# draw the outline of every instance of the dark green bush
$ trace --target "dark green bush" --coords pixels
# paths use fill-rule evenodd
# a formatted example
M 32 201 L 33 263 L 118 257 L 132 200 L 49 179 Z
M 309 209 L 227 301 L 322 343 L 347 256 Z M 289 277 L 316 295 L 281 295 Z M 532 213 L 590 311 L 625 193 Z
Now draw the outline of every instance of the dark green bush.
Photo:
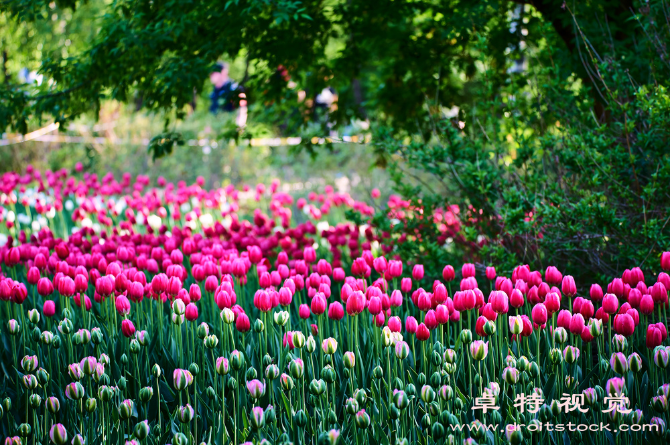
M 499 69 L 483 43 L 477 55 L 482 71 L 466 85 L 477 99 L 465 103 L 454 118 L 432 112 L 433 133 L 421 139 L 386 127 L 377 133 L 377 154 L 390 164 L 397 191 L 418 208 L 403 223 L 394 225 L 384 214 L 378 214 L 373 222 L 392 254 L 411 259 L 420 255 L 429 273 L 437 277 L 446 263 L 459 264 L 464 261 L 501 265 L 509 272 L 513 266 L 524 263 L 541 270 L 552 264 L 586 284 L 621 274 L 624 268 L 636 264 L 648 272 L 659 272 L 659 254 L 670 245 L 670 196 L 667 189 L 670 182 L 670 96 L 668 92 L 669 64 L 664 44 L 668 35 L 662 2 L 651 2 L 641 20 L 630 22 L 635 31 L 647 37 L 626 52 L 615 46 L 592 47 L 585 33 L 579 40 L 586 70 L 594 81 L 589 85 L 577 79 L 564 63 L 563 51 L 551 46 L 529 46 L 522 54 L 529 63 L 522 72 Z M 460 208 L 460 229 L 454 234 L 441 232 L 430 216 L 438 209 L 455 204 Z

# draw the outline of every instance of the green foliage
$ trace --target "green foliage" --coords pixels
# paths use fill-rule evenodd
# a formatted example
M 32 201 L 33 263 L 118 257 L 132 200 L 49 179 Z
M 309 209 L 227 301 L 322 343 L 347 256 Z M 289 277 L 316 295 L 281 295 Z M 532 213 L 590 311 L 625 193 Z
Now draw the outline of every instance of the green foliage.
M 120 0 L 109 3 L 97 0 L 76 7 L 68 23 L 92 24 L 96 33 L 77 41 L 76 51 L 62 51 L 62 46 L 45 48 L 41 72 L 51 81 L 46 92 L 32 94 L 18 113 L 35 117 L 50 116 L 61 122 L 100 108 L 101 100 L 135 101 L 145 110 L 165 112 L 168 119 L 181 118 L 195 91 L 202 91 L 213 62 L 222 57 L 245 66 L 239 78 L 246 91 L 251 106 L 250 119 L 271 122 L 284 134 L 311 126 L 314 119 L 313 98 L 327 85 L 338 91 L 338 109 L 331 110 L 328 122 L 347 126 L 354 119 L 368 118 L 402 130 L 428 135 L 433 127 L 431 115 L 440 112 L 438 104 L 448 107 L 481 99 L 481 56 L 484 52 L 495 76 L 504 75 L 510 60 L 519 56 L 521 46 L 552 47 L 554 65 L 569 74 L 574 72 L 588 84 L 591 74 L 580 65 L 587 52 L 578 43 L 571 13 L 557 1 L 543 2 L 535 8 L 515 2 L 495 0 L 426 0 L 403 2 L 388 0 L 304 1 L 232 0 L 222 3 L 211 0 L 182 1 Z M 643 32 L 631 32 L 629 6 L 608 0 L 601 0 L 580 6 L 574 13 L 593 44 L 601 44 L 614 36 L 617 54 L 635 55 L 627 45 L 644 37 Z M 51 13 L 66 5 L 44 1 L 7 0 L 0 5 L 0 12 L 8 20 L 35 27 L 49 23 Z M 16 129 L 16 121 L 3 118 L 0 127 Z M 286 68 L 288 76 L 277 75 L 279 66 Z M 307 100 L 301 100 L 297 91 L 306 91 Z
M 478 62 L 483 67 L 477 80 L 464 87 L 477 90 L 478 101 L 463 104 L 456 118 L 433 115 L 434 130 L 423 139 L 395 130 L 380 130 L 377 136 L 379 156 L 390 161 L 397 189 L 424 212 L 391 227 L 381 213 L 374 220 L 394 241 L 394 252 L 409 260 L 421 252 L 432 276 L 438 276 L 444 264 L 464 260 L 496 265 L 508 272 L 517 264 L 527 263 L 538 269 L 551 264 L 588 282 L 621 274 L 631 264 L 658 273 L 660 253 L 670 245 L 670 199 L 665 186 L 670 180 L 669 124 L 667 72 L 663 51 L 652 31 L 663 15 L 662 2 L 654 3 L 638 24 L 650 38 L 636 44 L 637 57 L 632 60 L 610 51 L 609 47 L 590 47 L 584 68 L 594 75 L 594 95 L 584 95 L 585 87 L 560 65 L 550 63 L 558 57 L 555 47 L 528 46 L 520 55 L 535 62 L 522 72 L 499 70 L 482 37 Z M 451 204 L 460 205 L 461 230 L 448 239 L 427 216 Z M 654 81 L 645 78 L 643 73 L 654 73 Z
M 148 150 L 151 154 L 153 160 L 171 154 L 175 145 L 179 146 L 183 146 L 185 142 L 182 135 L 180 133 L 170 132 L 164 132 L 152 138 L 149 143 Z

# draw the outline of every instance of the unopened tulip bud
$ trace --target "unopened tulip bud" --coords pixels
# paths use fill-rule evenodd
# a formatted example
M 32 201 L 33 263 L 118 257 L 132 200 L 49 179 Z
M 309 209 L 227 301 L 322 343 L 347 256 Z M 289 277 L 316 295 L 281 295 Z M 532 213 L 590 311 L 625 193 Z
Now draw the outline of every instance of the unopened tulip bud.
M 194 416 L 194 410 L 189 403 L 187 405 L 179 407 L 177 413 L 177 417 L 181 423 L 187 423 L 191 422 Z
M 366 410 L 359 410 L 355 415 L 355 422 L 356 426 L 360 429 L 366 429 L 369 427 L 370 423 L 370 419 L 369 415 L 364 411 Z
M 610 366 L 613 371 L 618 374 L 622 375 L 628 372 L 628 361 L 625 355 L 621 352 L 614 352 L 610 359 Z
M 246 386 L 250 396 L 254 399 L 257 399 L 261 397 L 265 394 L 265 388 L 266 390 L 265 384 L 256 379 L 253 379 L 249 381 L 248 380 Z
M 224 376 L 228 374 L 230 370 L 229 362 L 227 358 L 222 357 L 218 357 L 216 361 L 216 371 L 219 375 Z
M 95 398 L 89 398 L 86 400 L 85 407 L 86 411 L 89 413 L 91 413 L 95 411 L 97 407 L 97 402 Z
M 28 320 L 33 324 L 38 324 L 40 320 L 40 313 L 36 310 L 38 309 L 32 309 L 28 311 Z
M 431 386 L 427 385 L 424 385 L 421 390 L 420 395 L 422 401 L 423 399 L 424 403 L 430 403 L 434 400 L 436 395 L 434 390 Z
M 24 423 L 18 426 L 18 433 L 20 437 L 26 438 L 31 434 L 32 430 L 32 429 L 31 425 L 27 423 Z M 23 439 L 26 440 L 27 442 L 27 439 Z
M 176 314 L 178 313 L 173 313 L 171 317 L 171 319 L 172 323 L 178 326 L 179 326 L 184 323 L 185 317 L 184 315 Z
M 173 373 L 173 384 L 175 388 L 179 391 L 185 389 L 190 386 L 193 381 L 193 377 L 190 371 L 182 369 L 175 369 Z
M 365 389 L 360 388 L 355 390 L 354 395 L 355 399 L 356 399 L 360 406 L 366 406 L 368 398 L 368 397 L 367 393 Z
M 576 362 L 579 358 L 580 354 L 580 350 L 577 348 L 569 345 L 564 349 L 563 353 L 563 357 L 567 363 L 572 364 Z
M 372 376 L 373 378 L 378 380 L 382 378 L 383 376 L 383 371 L 381 367 L 379 365 L 372 370 Z
M 307 338 L 306 343 L 306 349 L 309 354 L 313 353 L 316 348 L 316 343 L 314 338 L 311 335 Z
M 41 396 L 38 394 L 33 394 L 29 397 L 29 402 L 30 406 L 34 409 L 38 408 L 41 404 L 42 400 Z
M 124 420 L 126 420 L 130 418 L 133 412 L 133 410 L 134 404 L 132 400 L 128 399 L 127 399 L 120 403 L 120 404 L 118 408 L 119 417 Z
M 300 379 L 303 377 L 304 373 L 304 364 L 302 360 L 300 359 L 295 359 L 290 362 L 289 367 L 289 372 L 291 376 L 295 379 Z
M 330 355 L 335 354 L 338 345 L 336 340 L 333 338 L 328 338 L 323 340 L 322 345 L 322 349 L 324 353 Z
M 274 380 L 278 378 L 280 373 L 278 366 L 274 364 L 270 364 L 272 365 L 267 366 L 265 370 L 265 377 L 270 381 Z
M 657 367 L 664 369 L 668 367 L 670 356 L 667 349 L 662 346 L 658 346 L 654 349 L 653 356 L 653 360 Z
M 294 416 L 294 420 L 296 423 L 300 428 L 304 428 L 308 421 L 307 415 L 302 409 L 297 412 L 296 412 Z
M 479 361 L 484 360 L 488 354 L 488 342 L 480 341 L 482 340 L 478 340 L 471 343 L 469 348 L 471 356 L 474 360 Z
M 286 325 L 289 319 L 289 313 L 286 311 L 278 311 L 273 314 L 275 324 L 282 326 Z
M 38 359 L 36 355 L 31 356 L 25 355 L 21 361 L 21 366 L 23 370 L 27 373 L 31 373 L 33 372 L 37 369 L 38 365 Z
M 60 404 L 59 400 L 55 397 L 50 397 L 46 400 L 45 405 L 48 411 L 53 414 L 59 412 L 60 408 Z
M 386 326 L 385 326 L 382 331 L 382 336 L 381 334 L 382 342 L 382 346 L 385 348 L 391 346 L 393 343 L 393 334 L 390 329 Z
M 325 382 L 322 380 L 313 379 L 310 383 L 309 386 L 309 391 L 311 395 L 317 396 L 321 395 L 325 390 Z
M 109 402 L 113 396 L 114 395 L 112 389 L 107 386 L 102 386 L 98 388 L 98 397 L 104 402 Z
M 513 445 L 518 445 L 522 443 L 524 439 L 523 434 L 519 426 L 512 425 L 508 425 L 505 429 L 506 437 L 508 442 Z
M 510 385 L 513 385 L 517 383 L 519 379 L 519 372 L 516 368 L 507 367 L 502 371 L 502 376 L 503 380 Z
M 68 440 L 68 434 L 66 428 L 61 424 L 54 424 L 51 428 L 49 432 L 49 437 L 52 442 L 56 445 L 65 445 Z
M 560 327 L 559 327 L 555 329 L 554 334 L 554 342 L 560 345 L 564 344 L 568 340 L 568 336 L 567 332 L 564 328 Z
M 40 385 L 45 386 L 46 386 L 50 379 L 50 376 L 48 372 L 43 368 L 39 368 L 36 373 L 36 375 Z
M 399 342 L 395 344 L 395 354 L 398 359 L 403 360 L 408 357 L 410 350 L 409 346 L 406 342 L 402 341 Z
M 280 383 L 283 390 L 287 392 L 291 391 L 294 387 L 294 382 L 291 376 L 285 373 L 283 373 L 280 377 Z
M 148 403 L 150 401 L 153 396 L 153 388 L 149 386 L 141 389 L 140 388 L 139 396 L 140 400 L 144 403 Z
M 136 424 L 135 429 L 134 427 L 133 433 L 136 438 L 141 441 L 147 438 L 150 432 L 150 428 L 147 419 Z
M 21 326 L 16 320 L 12 319 L 8 321 L 8 330 L 11 336 L 16 336 L 20 333 L 21 329 Z
M 662 414 L 668 411 L 668 399 L 664 396 L 660 395 L 662 396 L 653 396 L 650 404 L 653 409 L 657 412 L 661 414 Z
M 493 335 L 495 334 L 497 329 L 496 328 L 495 322 L 489 320 L 485 323 L 483 328 L 484 332 L 487 336 Z
M 354 398 L 349 398 L 345 403 L 345 408 L 348 414 L 355 414 L 359 409 L 359 405 L 356 399 Z
M 625 380 L 621 377 L 615 377 L 608 380 L 604 389 L 597 385 L 595 389 L 598 396 L 598 400 L 604 400 L 605 394 L 612 396 L 620 396 L 624 393 L 625 387 Z
M 521 316 L 510 316 L 508 320 L 509 324 L 510 332 L 515 335 L 520 335 L 523 331 L 523 320 Z
M 273 406 L 269 405 L 265 410 L 264 415 L 266 424 L 274 424 L 276 420 L 276 412 Z M 265 438 L 259 445 L 271 445 Z
M 613 351 L 618 352 L 625 352 L 628 346 L 626 338 L 622 335 L 616 333 L 612 339 L 612 347 Z
M 182 433 L 175 433 L 173 437 L 172 444 L 175 445 L 189 445 L 189 441 L 186 435 Z
M 194 377 L 198 375 L 200 371 L 199 366 L 195 363 L 191 363 L 189 366 L 189 371 Z
M 352 351 L 348 351 L 344 353 L 343 358 L 343 363 L 346 369 L 353 369 L 355 366 L 356 361 L 355 359 L 355 355 Z
M 516 364 L 516 368 L 520 371 L 529 371 L 530 363 L 526 356 L 522 356 L 517 360 Z
M 588 325 L 590 334 L 595 338 L 596 338 L 600 337 L 603 333 L 603 325 L 602 320 L 591 318 Z

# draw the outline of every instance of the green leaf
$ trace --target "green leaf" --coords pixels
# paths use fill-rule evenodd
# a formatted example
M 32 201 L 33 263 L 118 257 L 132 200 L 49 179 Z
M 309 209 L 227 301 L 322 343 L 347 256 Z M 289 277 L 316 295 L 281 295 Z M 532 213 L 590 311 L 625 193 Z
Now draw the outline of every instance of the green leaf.
M 543 393 L 546 400 L 552 400 L 553 398 L 554 390 L 557 378 L 555 374 L 553 374 L 549 376 L 547 381 L 543 389 Z
M 390 444 L 390 440 L 386 433 L 377 422 L 373 422 L 374 428 L 375 437 L 377 438 L 380 444 L 384 445 L 388 445 Z
M 649 391 L 649 378 L 647 372 L 645 371 L 642 378 L 640 387 L 641 399 L 641 405 L 645 407 L 648 403 Z

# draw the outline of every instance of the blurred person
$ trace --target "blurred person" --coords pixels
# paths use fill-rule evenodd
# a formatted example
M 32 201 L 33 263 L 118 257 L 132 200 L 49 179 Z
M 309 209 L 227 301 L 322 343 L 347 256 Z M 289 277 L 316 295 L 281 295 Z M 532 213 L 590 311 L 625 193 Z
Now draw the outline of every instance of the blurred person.
M 215 114 L 220 111 L 231 112 L 236 108 L 238 98 L 240 98 L 241 90 L 240 86 L 229 77 L 229 64 L 225 62 L 217 62 L 214 69 L 210 74 L 210 80 L 215 88 L 210 96 L 211 101 L 210 112 Z
M 242 128 L 246 126 L 247 116 L 247 102 L 245 93 L 240 93 L 239 96 L 240 99 L 239 104 L 240 105 L 238 113 L 236 120 L 236 123 L 239 128 Z
M 316 97 L 315 102 L 315 106 L 325 111 L 329 112 L 337 110 L 337 106 L 338 96 L 336 92 L 333 88 L 329 86 L 323 89 Z

